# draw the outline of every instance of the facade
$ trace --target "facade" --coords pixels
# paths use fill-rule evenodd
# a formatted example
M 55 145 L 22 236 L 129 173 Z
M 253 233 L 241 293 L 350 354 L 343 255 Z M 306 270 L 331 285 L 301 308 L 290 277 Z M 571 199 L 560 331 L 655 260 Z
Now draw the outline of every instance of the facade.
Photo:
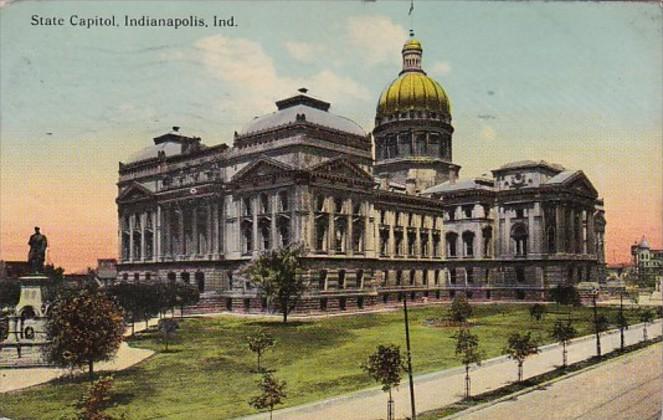
M 234 135 L 232 148 L 224 144 L 207 148 L 200 138 L 182 135 L 178 128 L 154 139 L 154 143 L 119 165 L 118 204 L 119 244 L 118 281 L 182 281 L 198 285 L 205 308 L 260 312 L 264 307 L 259 291 L 241 274 L 241 267 L 264 251 L 297 242 L 307 250 L 302 274 L 310 286 L 297 310 L 304 311 L 354 310 L 397 302 L 406 297 L 412 300 L 445 300 L 462 293 L 471 299 L 544 299 L 546 289 L 561 284 L 604 278 L 603 235 L 605 223 L 601 200 L 585 174 L 543 162 L 517 162 L 494 170 L 492 178 L 459 180 L 460 166 L 453 162 L 451 116 L 448 96 L 440 84 L 427 76 L 421 66 L 422 44 L 412 37 L 403 45 L 403 70 L 379 97 L 373 133 L 368 133 L 349 119 L 330 113 L 330 104 L 307 94 L 306 88 L 288 98 L 276 102 L 277 111 L 254 119 Z
M 663 249 L 652 249 L 644 235 L 640 241 L 631 246 L 632 262 L 636 276 L 638 280 L 638 284 L 645 287 L 654 287 L 660 284 L 663 279 Z

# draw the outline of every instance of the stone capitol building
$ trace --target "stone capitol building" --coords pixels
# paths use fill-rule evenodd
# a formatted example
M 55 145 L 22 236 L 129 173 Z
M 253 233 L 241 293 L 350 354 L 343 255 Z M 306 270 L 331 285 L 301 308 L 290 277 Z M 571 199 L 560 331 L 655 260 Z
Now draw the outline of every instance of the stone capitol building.
M 177 127 L 119 165 L 118 197 L 119 249 L 118 281 L 170 281 L 197 284 L 207 308 L 254 312 L 265 310 L 259 290 L 240 274 L 243 266 L 264 251 L 300 242 L 306 249 L 303 276 L 310 286 L 296 310 L 306 312 L 354 310 L 397 303 L 404 298 L 416 301 L 447 300 L 461 294 L 472 300 L 545 300 L 546 290 L 561 284 L 605 281 L 604 237 L 605 225 L 603 202 L 585 173 L 541 160 L 512 162 L 492 170 L 492 177 L 460 178 L 460 165 L 453 160 L 453 128 L 448 95 L 422 68 L 422 44 L 411 36 L 402 48 L 403 65 L 398 77 L 385 88 L 378 101 L 372 134 L 350 120 L 330 112 L 330 103 L 308 95 L 306 89 L 276 102 L 277 111 L 254 119 L 233 136 L 233 145 L 206 146 L 200 138 L 184 136 Z

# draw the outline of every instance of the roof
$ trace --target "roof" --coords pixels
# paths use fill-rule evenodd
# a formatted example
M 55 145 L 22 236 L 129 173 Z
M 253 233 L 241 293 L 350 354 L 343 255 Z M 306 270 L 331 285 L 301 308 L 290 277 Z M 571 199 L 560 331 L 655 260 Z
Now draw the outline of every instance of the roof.
M 158 144 L 152 145 L 130 155 L 124 163 L 131 163 L 149 159 L 158 157 L 159 153 L 163 152 L 167 158 L 174 155 L 178 155 L 182 153 L 182 144 L 170 142 L 165 142 Z
M 300 94 L 277 102 L 278 110 L 272 113 L 255 118 L 243 127 L 238 134 L 243 135 L 259 132 L 303 120 L 317 125 L 364 137 L 366 133 L 363 128 L 353 121 L 347 118 L 328 112 L 329 104 L 325 102 L 309 96 Z
M 562 184 L 573 176 L 581 171 L 577 170 L 573 171 L 574 170 L 569 170 L 567 171 L 563 171 L 552 177 L 545 182 L 545 184 Z
M 456 191 L 469 190 L 493 190 L 494 186 L 494 183 L 492 179 L 477 177 L 479 178 L 464 179 L 451 184 L 449 181 L 433 186 L 423 191 L 422 194 L 432 194 Z
M 645 236 L 644 235 L 638 245 L 639 248 L 645 248 L 649 249 L 650 247 L 650 246 Z
M 557 164 L 548 162 L 544 160 L 537 161 L 531 160 L 521 160 L 507 163 L 501 166 L 492 172 L 497 172 L 506 170 L 527 168 L 540 167 L 544 167 L 557 172 L 563 171 L 566 169 L 561 165 Z

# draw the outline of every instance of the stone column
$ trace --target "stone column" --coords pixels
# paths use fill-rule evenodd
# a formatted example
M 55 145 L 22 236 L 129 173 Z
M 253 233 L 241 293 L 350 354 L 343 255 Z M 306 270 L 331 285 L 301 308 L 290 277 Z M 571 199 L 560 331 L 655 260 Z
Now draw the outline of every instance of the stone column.
M 251 250 L 253 255 L 257 256 L 259 251 L 258 240 L 259 237 L 258 232 L 258 196 L 256 196 L 251 199 L 252 215 L 252 221 L 253 249 Z M 240 234 L 241 232 L 241 224 L 240 226 Z
M 212 252 L 213 233 L 212 226 L 212 205 L 210 201 L 206 201 L 206 218 L 205 222 L 206 232 L 206 239 L 204 253 L 209 257 Z
M 140 220 L 141 222 L 140 227 L 141 237 L 140 246 L 141 252 L 141 256 L 140 260 L 145 262 L 146 252 L 145 234 L 146 228 L 146 214 L 143 210 L 140 215 Z
M 335 219 L 334 221 L 335 215 L 335 203 L 332 203 L 331 210 L 328 214 L 328 224 L 327 247 L 327 255 L 335 255 Z
M 511 239 L 511 221 L 508 209 L 504 208 L 504 212 L 503 214 L 505 222 L 504 231 L 502 235 L 503 239 L 503 249 L 504 255 L 509 256 L 513 256 L 511 244 L 512 240 Z
M 346 205 L 349 210 L 348 214 L 346 218 L 346 225 L 347 225 L 345 242 L 346 244 L 346 255 L 352 256 L 354 252 L 353 247 L 353 237 L 352 239 L 353 233 L 353 211 L 352 200 L 350 197 Z
M 270 210 L 271 216 L 270 230 L 271 240 L 271 248 L 276 250 L 278 241 L 277 222 L 277 217 L 278 195 L 274 191 L 269 199 L 271 202 Z
M 129 218 L 129 237 L 130 241 L 129 254 L 129 261 L 134 261 L 134 231 L 135 219 L 136 215 L 135 214 L 131 214 Z
M 395 213 L 393 212 L 389 212 L 393 214 L 392 223 L 389 224 L 389 229 L 388 248 L 388 252 L 387 256 L 392 257 L 396 255 L 396 251 L 395 234 L 394 229 L 396 222 Z
M 556 221 L 555 232 L 555 249 L 557 253 L 565 252 L 565 242 L 564 238 L 566 226 L 565 215 L 564 207 L 560 204 L 555 206 Z
M 177 251 L 178 256 L 182 256 L 185 252 L 186 246 L 184 234 L 184 214 L 185 208 L 182 204 L 178 204 L 178 212 L 179 244 Z
M 155 211 L 151 211 L 152 225 L 152 252 L 151 261 L 158 261 L 158 256 L 160 243 L 159 239 L 160 235 L 160 219 L 158 216 L 160 209 L 157 205 L 156 213 Z
M 120 261 L 124 260 L 123 255 L 123 244 L 124 218 L 121 212 L 119 210 L 118 213 L 118 256 Z
M 198 226 L 198 207 L 197 203 L 193 203 L 191 211 L 191 220 L 192 244 L 192 249 L 188 252 L 190 256 L 195 256 L 199 255 L 200 251 L 199 247 Z

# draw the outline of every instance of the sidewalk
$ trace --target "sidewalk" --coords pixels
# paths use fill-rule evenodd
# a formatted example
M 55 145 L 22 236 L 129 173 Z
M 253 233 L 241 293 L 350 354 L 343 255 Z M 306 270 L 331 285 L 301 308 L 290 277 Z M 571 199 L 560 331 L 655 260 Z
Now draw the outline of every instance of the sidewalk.
M 274 419 L 361 419 L 370 420 L 386 418 L 386 395 L 378 387 L 301 406 L 274 411 Z M 462 399 L 464 390 L 464 367 L 415 376 L 416 409 L 418 413 L 447 405 Z M 517 379 L 517 364 L 504 356 L 485 361 L 481 367 L 471 369 L 472 394 L 478 394 L 499 388 Z M 535 376 L 554 369 L 562 363 L 561 346 L 557 344 L 541 346 L 541 353 L 527 359 L 524 364 L 524 378 Z M 590 335 L 573 340 L 568 347 L 568 362 L 572 363 L 592 357 L 596 354 L 595 335 Z M 400 387 L 393 394 L 397 419 L 411 415 L 407 376 L 405 376 Z M 601 347 L 604 354 L 618 348 L 620 344 L 619 330 L 612 330 L 601 335 Z M 634 344 L 642 340 L 642 325 L 638 324 L 630 327 L 625 333 L 625 345 Z M 660 319 L 648 326 L 649 339 L 661 336 L 663 324 Z M 269 419 L 268 412 L 244 418 L 245 420 Z
M 69 373 L 69 370 L 57 368 L 4 368 L 0 370 L 0 393 L 18 390 L 40 384 L 52 380 Z M 127 343 L 122 342 L 115 358 L 111 361 L 95 363 L 95 371 L 117 371 L 126 369 L 142 361 L 151 356 L 154 352 L 150 350 L 129 347 Z M 145 330 L 145 322 L 138 322 L 135 326 L 135 332 L 137 332 Z M 158 318 L 152 318 L 147 325 L 152 326 L 158 324 Z M 125 332 L 125 336 L 131 336 L 131 329 L 129 326 Z

